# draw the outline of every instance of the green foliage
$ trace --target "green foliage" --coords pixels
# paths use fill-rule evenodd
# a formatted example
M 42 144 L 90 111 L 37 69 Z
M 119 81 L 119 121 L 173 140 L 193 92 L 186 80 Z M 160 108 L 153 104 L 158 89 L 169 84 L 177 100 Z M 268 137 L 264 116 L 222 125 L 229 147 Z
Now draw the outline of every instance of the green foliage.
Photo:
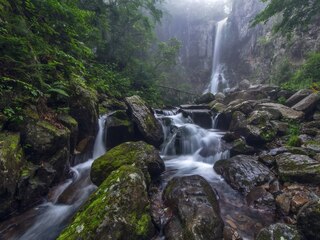
M 279 85 L 280 85 L 287 82 L 292 78 L 294 71 L 294 67 L 287 58 L 286 58 L 276 66 L 271 76 L 271 81 L 276 84 Z
M 289 136 L 287 143 L 288 146 L 297 147 L 299 147 L 301 145 L 301 141 L 299 137 L 300 131 L 299 125 L 297 123 L 293 122 L 291 123 L 289 123 L 288 134 L 288 138 Z
M 90 88 L 114 97 L 122 97 L 134 94 L 139 94 L 150 102 L 156 103 L 159 96 L 154 84 L 162 74 L 163 68 L 155 69 L 154 64 L 157 59 L 151 46 L 155 44 L 154 29 L 155 24 L 160 20 L 162 13 L 157 7 L 161 0 L 134 0 L 130 1 L 120 0 L 107 1 L 99 0 L 0 0 L 0 97 L 0 112 L 6 111 L 6 115 L 19 115 L 17 109 L 23 109 L 25 105 L 37 103 L 39 98 L 45 97 L 55 108 L 67 107 L 70 98 L 79 85 L 86 89 Z M 173 41 L 162 47 L 162 64 L 167 66 L 175 64 L 175 58 L 177 43 Z
M 304 29 L 308 29 L 308 25 L 313 22 L 320 12 L 320 1 L 318 0 L 264 0 L 260 0 L 265 3 L 268 3 L 265 9 L 261 12 L 253 19 L 252 24 L 254 26 L 260 23 L 265 23 L 272 17 L 276 15 L 281 14 L 281 20 L 275 24 L 273 28 L 274 32 L 280 32 L 283 34 L 289 34 L 293 32 L 296 28 Z
M 307 58 L 305 63 L 293 74 L 290 80 L 285 82 L 282 86 L 283 88 L 297 90 L 295 89 L 309 88 L 313 88 L 318 91 L 318 88 L 320 80 L 320 52 L 314 52 L 316 53 L 311 53 Z

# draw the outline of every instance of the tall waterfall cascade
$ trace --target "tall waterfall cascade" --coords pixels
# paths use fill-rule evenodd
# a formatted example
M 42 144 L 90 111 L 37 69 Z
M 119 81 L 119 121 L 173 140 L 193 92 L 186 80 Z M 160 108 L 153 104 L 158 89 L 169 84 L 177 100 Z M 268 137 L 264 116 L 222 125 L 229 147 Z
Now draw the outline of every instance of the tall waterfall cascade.
M 206 91 L 207 92 L 215 93 L 223 91 L 228 85 L 224 75 L 224 64 L 221 63 L 221 58 L 223 53 L 222 51 L 223 47 L 223 43 L 225 31 L 226 23 L 227 25 L 227 19 L 229 18 L 225 18 L 217 23 L 216 30 L 215 41 L 213 55 L 213 60 L 212 69 L 211 80 L 209 85 Z

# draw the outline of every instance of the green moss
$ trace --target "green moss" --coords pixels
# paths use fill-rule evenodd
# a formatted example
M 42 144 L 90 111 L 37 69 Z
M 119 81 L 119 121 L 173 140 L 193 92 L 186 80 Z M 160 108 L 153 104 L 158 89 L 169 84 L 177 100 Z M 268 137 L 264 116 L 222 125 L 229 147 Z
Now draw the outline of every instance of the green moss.
M 135 165 L 144 170 L 145 175 L 147 180 L 151 178 L 146 170 L 146 162 L 154 158 L 155 151 L 154 147 L 144 142 L 139 142 L 128 142 L 117 146 L 110 150 L 104 155 L 99 158 L 93 163 L 91 171 L 91 178 L 93 182 L 97 185 L 101 184 L 106 177 L 113 171 L 124 165 Z
M 152 227 L 151 218 L 149 214 L 149 203 L 148 203 L 143 174 L 139 169 L 133 166 L 123 166 L 117 170 L 112 172 L 106 180 L 101 185 L 98 189 L 89 199 L 76 215 L 71 223 L 62 233 L 58 239 L 61 240 L 68 239 L 123 239 L 130 236 L 130 239 L 148 239 Z M 102 229 L 101 233 L 97 233 Z

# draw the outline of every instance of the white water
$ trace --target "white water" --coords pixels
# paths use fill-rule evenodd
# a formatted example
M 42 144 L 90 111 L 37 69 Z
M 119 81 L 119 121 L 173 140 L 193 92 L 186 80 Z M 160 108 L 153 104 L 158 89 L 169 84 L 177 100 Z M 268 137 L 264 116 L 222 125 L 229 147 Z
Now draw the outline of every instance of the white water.
M 50 201 L 43 203 L 35 209 L 38 213 L 36 218 L 30 228 L 25 231 L 24 233 L 19 236 L 14 236 L 9 239 L 28 240 L 40 240 L 44 239 L 48 240 L 55 239 L 67 223 L 68 220 L 88 198 L 91 193 L 96 189 L 96 186 L 91 183 L 90 176 L 90 171 L 93 161 L 105 153 L 106 149 L 103 142 L 104 130 L 104 125 L 106 118 L 105 116 L 99 119 L 99 130 L 96 137 L 93 150 L 93 157 L 85 162 L 77 165 L 71 168 L 73 177 L 55 189 Z M 62 195 L 65 194 L 67 200 L 61 200 Z
M 209 86 L 206 92 L 209 92 L 216 93 L 221 91 L 226 87 L 227 83 L 226 79 L 225 79 L 223 71 L 224 71 L 224 66 L 221 62 L 222 47 L 224 34 L 224 30 L 227 22 L 227 18 L 225 18 L 217 23 L 216 31 L 214 48 L 213 57 L 213 61 L 211 79 Z
M 221 177 L 215 173 L 213 166 L 215 162 L 221 159 L 228 158 L 229 152 L 221 144 L 221 140 L 223 133 L 213 129 L 207 130 L 193 124 L 191 118 L 184 118 L 181 113 L 176 115 L 166 116 L 158 116 L 162 123 L 166 138 L 166 139 L 161 152 L 162 156 L 165 160 L 166 166 L 169 171 L 173 170 L 174 174 L 170 177 L 178 176 L 198 174 L 211 181 L 222 181 Z

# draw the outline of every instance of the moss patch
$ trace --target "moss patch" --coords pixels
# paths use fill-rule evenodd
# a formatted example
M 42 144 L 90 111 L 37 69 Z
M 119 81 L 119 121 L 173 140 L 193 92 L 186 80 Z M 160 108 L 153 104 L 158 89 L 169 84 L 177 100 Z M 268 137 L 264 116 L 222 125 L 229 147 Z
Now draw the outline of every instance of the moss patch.
M 141 170 L 133 166 L 122 166 L 117 170 L 112 172 L 107 179 L 103 182 L 99 188 L 89 199 L 76 215 L 71 223 L 63 232 L 58 239 L 61 240 L 68 239 L 127 239 L 129 235 L 131 239 L 150 239 L 154 233 L 154 229 L 149 212 L 149 204 L 144 176 Z

